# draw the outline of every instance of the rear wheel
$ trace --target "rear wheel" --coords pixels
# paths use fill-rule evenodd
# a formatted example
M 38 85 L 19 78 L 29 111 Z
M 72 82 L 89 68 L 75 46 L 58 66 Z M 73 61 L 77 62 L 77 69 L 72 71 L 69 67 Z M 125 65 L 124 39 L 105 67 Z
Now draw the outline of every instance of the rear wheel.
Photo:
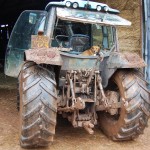
M 113 116 L 106 112 L 99 112 L 98 115 L 99 124 L 102 131 L 109 137 L 113 140 L 118 141 L 135 139 L 137 137 L 141 134 L 142 134 L 144 130 L 147 125 L 148 119 L 150 116 L 150 97 L 148 89 L 146 87 L 146 82 L 141 78 L 140 74 L 136 71 L 128 71 L 122 70 L 116 72 L 112 79 L 113 79 L 114 87 L 113 85 L 114 90 L 118 91 L 120 98 L 117 100 L 119 101 L 122 99 L 124 101 L 121 107 L 118 112 L 119 112 L 118 115 Z
M 56 83 L 55 81 L 53 72 L 50 72 L 46 69 L 40 66 L 39 66 L 33 62 L 29 62 L 25 63 L 21 71 L 19 78 L 19 86 L 20 108 L 20 143 L 22 147 L 33 147 L 48 146 L 49 143 L 53 141 L 53 137 L 55 133 L 56 119 L 57 109 L 57 105 L 56 98 L 57 100 L 56 89 Z

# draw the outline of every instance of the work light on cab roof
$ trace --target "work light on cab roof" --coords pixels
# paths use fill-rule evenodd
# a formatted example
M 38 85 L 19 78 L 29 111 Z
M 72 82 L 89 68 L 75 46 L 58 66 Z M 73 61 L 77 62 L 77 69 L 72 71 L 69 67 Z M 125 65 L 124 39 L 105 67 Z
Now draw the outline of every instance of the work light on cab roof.
M 115 9 L 110 8 L 107 4 L 95 2 L 90 1 L 86 0 L 63 0 L 65 1 L 57 2 L 52 2 L 48 3 L 47 7 L 46 5 L 46 10 L 48 9 L 52 6 L 68 7 L 70 7 L 76 9 L 82 9 L 93 10 L 106 12 L 113 13 L 119 13 L 119 11 Z

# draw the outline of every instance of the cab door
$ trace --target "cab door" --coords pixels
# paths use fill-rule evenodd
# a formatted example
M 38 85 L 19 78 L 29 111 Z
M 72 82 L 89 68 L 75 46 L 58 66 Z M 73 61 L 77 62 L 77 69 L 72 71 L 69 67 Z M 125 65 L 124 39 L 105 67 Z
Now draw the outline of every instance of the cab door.
M 43 26 L 43 22 L 45 23 L 47 12 L 45 11 L 24 11 L 20 16 L 17 21 L 12 31 L 11 36 L 8 43 L 6 52 L 5 63 L 5 74 L 12 77 L 18 77 L 18 75 L 21 69 L 21 67 L 24 62 L 24 51 L 31 48 L 31 35 L 35 35 L 38 33 L 38 29 L 41 28 L 41 23 Z

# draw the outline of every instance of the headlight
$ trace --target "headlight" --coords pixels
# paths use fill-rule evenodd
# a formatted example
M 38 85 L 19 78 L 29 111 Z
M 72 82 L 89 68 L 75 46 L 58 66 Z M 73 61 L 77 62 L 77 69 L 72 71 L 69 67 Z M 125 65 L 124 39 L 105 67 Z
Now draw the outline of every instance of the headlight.
M 108 11 L 109 9 L 109 7 L 107 6 L 105 6 L 103 7 L 104 11 Z
M 100 5 L 98 5 L 96 9 L 98 10 L 96 11 L 101 11 L 101 9 L 102 9 Z
M 80 5 L 76 2 L 74 3 L 73 3 L 72 7 L 74 8 L 78 8 L 79 6 Z

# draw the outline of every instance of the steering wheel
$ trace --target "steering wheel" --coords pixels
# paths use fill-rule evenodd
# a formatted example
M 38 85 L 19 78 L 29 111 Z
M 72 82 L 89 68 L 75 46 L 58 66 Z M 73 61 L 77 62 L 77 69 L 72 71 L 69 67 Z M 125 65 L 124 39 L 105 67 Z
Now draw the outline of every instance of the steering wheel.
M 60 47 L 65 47 L 65 48 L 69 47 L 69 36 L 63 35 L 57 35 L 55 38 L 57 42 Z
M 89 36 L 81 34 L 76 34 L 72 36 L 71 35 L 70 42 L 70 46 L 73 47 L 74 50 L 77 51 L 82 52 L 86 49 L 90 47 L 89 43 L 90 45 L 89 38 L 90 40 Z

